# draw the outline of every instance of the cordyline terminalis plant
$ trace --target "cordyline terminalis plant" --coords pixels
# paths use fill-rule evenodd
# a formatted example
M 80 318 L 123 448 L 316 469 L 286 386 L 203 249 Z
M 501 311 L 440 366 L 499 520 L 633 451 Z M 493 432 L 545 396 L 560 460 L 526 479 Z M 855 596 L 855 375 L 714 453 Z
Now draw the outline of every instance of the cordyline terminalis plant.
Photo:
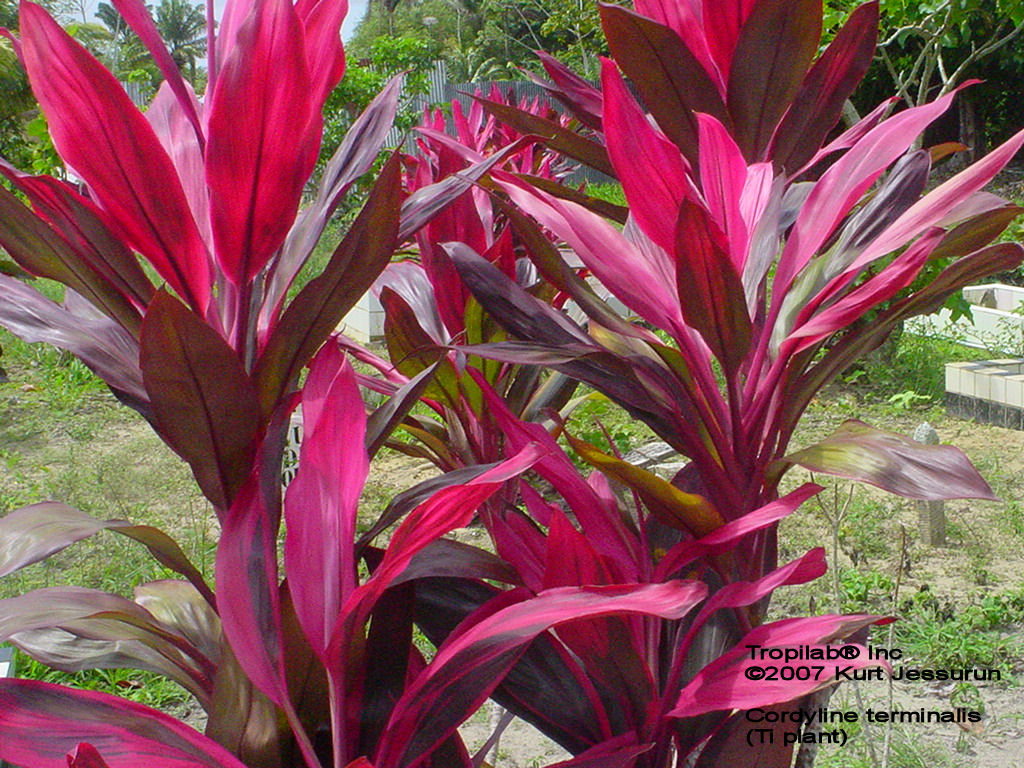
M 674 482 L 706 499 L 717 520 L 728 521 L 777 498 L 779 479 L 794 462 L 818 471 L 865 480 L 913 498 L 941 498 L 978 492 L 973 479 L 961 483 L 940 463 L 914 457 L 911 443 L 852 422 L 818 445 L 787 456 L 789 441 L 802 413 L 817 391 L 878 344 L 906 317 L 933 310 L 965 283 L 1021 263 L 1020 244 L 989 244 L 1020 210 L 982 189 L 1024 143 L 1024 131 L 971 167 L 925 194 L 932 156 L 910 148 L 925 127 L 947 109 L 954 95 L 885 118 L 885 105 L 822 147 L 846 99 L 866 69 L 876 40 L 877 4 L 863 5 L 815 61 L 821 26 L 821 2 L 756 0 L 728 5 L 695 2 L 639 2 L 637 12 L 605 5 L 601 12 L 613 59 L 604 61 L 600 92 L 546 58 L 563 100 L 599 131 L 576 135 L 550 124 L 551 145 L 577 157 L 594 156 L 622 182 L 631 213 L 622 231 L 598 213 L 512 177 L 500 184 L 515 204 L 570 247 L 593 275 L 644 322 L 625 322 L 609 310 L 537 232 L 531 254 L 544 276 L 573 297 L 590 318 L 587 331 L 524 293 L 463 244 L 448 247 L 461 276 L 487 311 L 520 340 L 474 351 L 505 361 L 546 363 L 599 388 L 691 460 Z M 742 568 L 750 578 L 776 565 L 774 527 L 743 542 Z M 932 281 L 910 294 L 907 290 L 927 263 L 950 262 Z M 496 114 L 544 133 L 534 119 L 498 107 Z M 646 105 L 646 112 L 625 86 L 620 67 Z
M 21 509 L 0 520 L 0 573 L 9 573 L 105 529 L 145 544 L 161 563 L 185 577 L 139 586 L 133 599 L 77 587 L 42 590 L 0 602 L 0 634 L 39 660 L 64 670 L 130 666 L 160 672 L 192 692 L 209 713 L 205 736 L 161 713 L 110 696 L 15 679 L 0 682 L 0 758 L 25 766 L 216 766 L 365 765 L 367 755 L 380 767 L 473 765 L 454 728 L 484 700 L 536 636 L 567 620 L 627 612 L 677 620 L 694 608 L 707 592 L 699 582 L 572 584 L 500 592 L 453 628 L 429 665 L 412 642 L 412 617 L 437 591 L 435 579 L 459 575 L 518 582 L 496 558 L 442 541 L 442 534 L 465 523 L 500 485 L 540 460 L 549 447 L 531 441 L 508 460 L 417 498 L 383 550 L 354 539 L 357 503 L 371 456 L 410 397 L 408 393 L 367 420 L 352 371 L 332 344 L 317 355 L 301 393 L 292 392 L 300 372 L 355 297 L 370 284 L 398 237 L 405 237 L 460 184 L 448 184 L 402 205 L 397 161 L 387 164 L 368 203 L 323 273 L 285 306 L 284 293 L 344 188 L 375 155 L 396 94 L 389 89 L 331 164 L 317 201 L 296 220 L 297 196 L 316 155 L 320 102 L 342 67 L 336 7 L 273 1 L 229 4 L 212 51 L 210 96 L 201 103 L 178 77 L 140 4 L 120 7 L 164 68 L 168 83 L 144 117 L 129 104 L 112 78 L 35 5 L 22 6 L 21 58 L 53 128 L 55 144 L 88 188 L 88 195 L 53 179 L 30 177 L 4 165 L 5 175 L 31 200 L 35 213 L 5 192 L 0 227 L 3 245 L 26 272 L 63 281 L 70 288 L 63 307 L 48 303 L 20 283 L 5 279 L 4 321 L 24 337 L 58 342 L 80 355 L 188 461 L 223 526 L 217 554 L 217 594 L 165 533 L 119 520 L 100 521 L 54 502 Z M 307 431 L 297 475 L 283 501 L 279 481 L 283 426 L 300 401 Z M 599 765 L 648 747 L 615 741 L 588 748 L 574 765 Z M 143 256 L 167 285 L 159 290 L 134 259 Z M 282 522 L 285 529 L 283 580 L 276 551 Z M 758 703 L 778 702 L 781 693 L 768 689 Z
M 289 304 L 286 295 L 348 187 L 372 166 L 393 118 L 399 83 L 392 83 L 364 114 L 325 171 L 315 202 L 299 213 L 300 198 L 319 151 L 323 102 L 345 69 L 339 31 L 346 5 L 334 2 L 231 2 L 216 35 L 211 34 L 208 94 L 200 101 L 179 74 L 142 3 L 126 0 L 116 6 L 150 49 L 166 80 L 145 114 L 133 105 L 115 78 L 37 5 L 22 3 L 18 51 L 62 157 L 89 192 L 55 178 L 30 176 L 0 162 L 0 171 L 32 203 L 32 211 L 11 193 L 0 189 L 0 243 L 26 273 L 63 282 L 68 289 L 63 307 L 53 303 L 24 283 L 4 275 L 0 323 L 29 341 L 46 341 L 70 350 L 101 376 L 120 399 L 142 413 L 192 468 L 200 487 L 220 513 L 227 509 L 250 470 L 254 452 L 278 406 L 296 384 L 299 372 L 388 261 L 399 227 L 402 194 L 398 158 L 386 165 L 362 212 L 321 273 Z
M 638 13 L 609 5 L 601 10 L 614 61 L 604 61 L 600 92 L 547 58 L 554 91 L 590 130 L 578 134 L 493 103 L 488 109 L 522 129 L 551 137 L 548 145 L 618 176 L 631 209 L 622 231 L 588 203 L 515 178 L 494 174 L 513 203 L 570 247 L 592 274 L 644 322 L 629 322 L 616 315 L 528 222 L 517 221 L 539 270 L 589 315 L 586 329 L 521 290 L 463 243 L 446 246 L 458 270 L 483 307 L 518 340 L 466 350 L 506 362 L 547 364 L 605 392 L 691 460 L 670 488 L 647 473 L 571 439 L 580 456 L 633 490 L 653 513 L 642 522 L 640 545 L 658 575 L 668 575 L 692 542 L 775 502 L 783 473 L 795 462 L 817 471 L 860 479 L 913 498 L 991 497 L 991 492 L 957 450 L 933 451 L 854 421 L 818 445 L 788 455 L 789 440 L 804 409 L 818 390 L 878 343 L 904 318 L 934 309 L 963 284 L 1021 262 L 1018 244 L 989 245 L 1020 210 L 981 190 L 1024 143 L 1024 132 L 956 177 L 925 194 L 932 156 L 911 150 L 917 135 L 949 106 L 952 96 L 885 118 L 885 105 L 825 145 L 843 104 L 868 65 L 875 40 L 877 5 L 864 5 L 816 61 L 821 3 L 756 1 L 743 4 L 637 3 Z M 775 522 L 737 536 L 727 561 L 708 562 L 702 576 L 712 589 L 737 582 L 759 583 L 778 568 Z M 659 678 L 674 685 L 720 656 L 765 615 L 769 588 L 743 613 L 718 612 L 698 645 L 673 648 L 685 659 L 686 674 Z M 552 699 L 525 705 L 508 696 L 508 703 L 552 735 L 579 718 Z M 716 734 L 699 759 L 700 766 L 729 765 L 743 736 L 719 720 Z M 630 650 L 618 643 L 602 666 L 599 655 L 579 656 L 590 680 L 608 681 L 608 668 L 627 669 Z M 700 723 L 668 725 L 680 754 L 688 754 Z M 910 287 L 930 260 L 948 265 L 930 282 L 912 293 Z M 646 111 L 625 87 L 619 68 L 628 76 Z M 785 754 L 765 764 L 789 765 Z
M 538 367 L 510 365 L 456 352 L 452 345 L 488 342 L 506 338 L 505 331 L 486 314 L 464 286 L 440 244 L 456 240 L 468 244 L 532 294 L 552 301 L 558 292 L 540 278 L 533 264 L 521 254 L 524 245 L 488 191 L 478 185 L 452 202 L 416 233 L 414 257 L 390 263 L 373 287 L 385 310 L 384 334 L 390 360 L 383 359 L 352 343 L 350 347 L 359 358 L 377 368 L 384 378 L 363 377 L 365 386 L 390 394 L 433 365 L 431 381 L 423 386 L 422 398 L 433 412 L 430 416 L 408 415 L 401 426 L 416 442 L 388 441 L 390 448 L 428 459 L 444 472 L 504 459 L 504 437 L 485 404 L 481 390 L 466 368 L 476 368 L 518 414 L 537 419 L 543 409 L 563 406 L 577 385 L 562 373 L 547 377 Z M 445 134 L 445 120 L 441 109 L 428 111 L 418 129 L 417 152 L 405 158 L 407 187 L 411 192 L 436 186 L 439 182 L 490 162 L 492 167 L 555 183 L 565 174 L 565 161 L 485 113 L 478 100 L 467 111 L 455 100 L 451 106 L 455 136 Z M 522 100 L 518 106 L 532 114 L 550 116 L 555 114 L 546 102 Z M 489 95 L 491 103 L 516 104 L 511 94 L 507 97 L 494 85 Z

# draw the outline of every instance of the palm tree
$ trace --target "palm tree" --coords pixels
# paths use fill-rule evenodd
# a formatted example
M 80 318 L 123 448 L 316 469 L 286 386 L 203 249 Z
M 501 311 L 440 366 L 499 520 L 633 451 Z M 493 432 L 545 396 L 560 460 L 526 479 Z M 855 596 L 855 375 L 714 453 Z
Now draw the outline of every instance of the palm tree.
M 142 43 L 118 10 L 107 2 L 100 2 L 94 14 L 109 31 L 108 50 L 104 57 L 108 68 L 122 78 L 135 71 L 152 67 L 149 55 Z
M 196 62 L 205 55 L 207 42 L 205 9 L 202 4 L 193 5 L 186 0 L 162 0 L 156 12 L 156 25 L 167 45 L 170 55 L 181 70 L 188 64 L 188 78 L 194 81 L 196 73 Z

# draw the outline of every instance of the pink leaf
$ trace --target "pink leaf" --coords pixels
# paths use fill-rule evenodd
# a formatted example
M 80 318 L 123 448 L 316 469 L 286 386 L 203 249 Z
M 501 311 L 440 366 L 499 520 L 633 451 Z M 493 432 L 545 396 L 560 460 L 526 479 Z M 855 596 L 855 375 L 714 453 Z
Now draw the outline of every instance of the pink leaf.
M 78 745 L 73 752 L 67 755 L 67 760 L 68 768 L 109 768 L 108 764 L 104 761 L 96 749 L 90 744 L 83 742 Z
M 108 768 L 138 768 L 143 765 L 155 768 L 247 768 L 244 764 L 221 746 L 192 728 L 158 711 L 124 699 L 97 692 L 77 690 L 35 681 L 3 679 L 0 683 L 0 758 L 24 768 L 51 768 L 66 763 L 68 754 L 76 752 L 82 742 L 87 742 L 93 749 L 84 756 L 102 752 Z
M 947 109 L 955 95 L 955 91 L 931 103 L 903 111 L 881 123 L 863 137 L 818 180 L 801 210 L 780 258 L 775 279 L 776 291 L 788 289 L 792 279 L 818 251 L 840 222 L 887 167 L 906 151 L 921 131 Z M 775 300 L 780 301 L 784 294 L 779 294 Z
M 278 583 L 277 550 L 277 514 L 254 475 L 237 496 L 222 520 L 222 530 L 216 557 L 216 577 L 218 593 L 218 607 L 224 631 L 241 666 L 252 682 L 279 706 L 284 706 L 288 698 L 283 653 L 284 644 Z
M 507 606 L 454 634 L 444 643 L 430 665 L 409 686 L 395 707 L 377 761 L 380 768 L 412 768 L 484 701 L 534 638 L 549 628 L 566 621 L 593 618 L 614 613 L 629 612 L 675 619 L 683 617 L 706 595 L 706 587 L 702 583 L 673 581 L 668 583 L 584 588 L 570 587 L 547 590 L 530 599 Z M 458 702 L 457 706 L 442 706 L 442 702 Z
M 347 0 L 299 0 L 295 7 L 305 31 L 306 53 L 312 80 L 312 99 L 320 110 L 329 94 L 342 78 L 346 64 L 340 31 L 342 23 L 349 9 Z
M 415 555 L 431 543 L 450 531 L 468 524 L 480 505 L 497 491 L 505 481 L 515 477 L 538 462 L 547 451 L 542 445 L 530 444 L 507 460 L 462 485 L 443 488 L 409 514 L 392 535 L 383 559 L 374 571 L 370 579 L 352 593 L 342 608 L 332 641 L 331 654 L 339 650 L 336 646 L 345 636 L 339 631 L 343 624 L 360 625 L 372 606 L 383 592 L 403 571 Z
M 315 163 L 320 131 L 319 106 L 311 96 L 311 78 L 305 55 L 303 29 L 289 0 L 269 0 L 258 4 L 239 29 L 237 42 L 219 74 L 209 110 L 206 174 L 210 191 L 211 219 L 218 261 L 226 276 L 238 286 L 253 279 L 284 240 L 297 212 L 303 187 Z
M 298 471 L 288 490 L 285 502 L 286 531 L 285 556 L 289 587 L 298 619 L 315 652 L 323 658 L 330 641 L 330 633 L 344 602 L 355 588 L 356 566 L 352 555 L 359 499 L 369 470 L 369 460 L 365 447 L 366 415 L 353 370 L 336 345 L 328 343 L 313 361 L 303 392 L 303 440 Z
M 182 112 L 192 129 L 194 137 L 201 149 L 205 142 L 200 119 L 198 106 L 190 85 L 182 78 L 180 69 L 169 52 L 147 8 L 142 0 L 112 0 L 113 5 L 147 48 L 164 78 L 164 82 L 173 93 Z
M 662 329 L 678 327 L 682 320 L 674 290 L 675 270 L 666 252 L 658 246 L 643 248 L 633 243 L 621 232 L 600 216 L 570 201 L 559 200 L 535 188 L 525 188 L 514 183 L 500 183 L 515 204 L 568 244 L 606 287 L 627 306 L 648 321 Z
M 715 711 L 744 710 L 790 701 L 818 689 L 832 685 L 837 681 L 836 668 L 853 670 L 868 667 L 889 667 L 886 663 L 868 658 L 867 648 L 859 645 L 852 645 L 851 657 L 830 661 L 791 661 L 790 666 L 824 666 L 820 673 L 812 672 L 806 680 L 770 680 L 746 675 L 750 668 L 783 667 L 783 662 L 752 659 L 750 646 L 769 648 L 793 648 L 808 647 L 824 652 L 829 648 L 838 651 L 837 646 L 829 644 L 873 623 L 879 623 L 879 617 L 863 615 L 842 616 L 825 615 L 816 617 L 787 619 L 757 627 L 746 635 L 734 648 L 704 668 L 684 687 L 670 716 L 679 718 L 693 717 Z
M 26 64 L 32 86 L 48 119 L 51 135 L 63 159 L 89 184 L 91 190 L 135 248 L 149 258 L 161 276 L 199 312 L 205 311 L 209 298 L 208 257 L 172 162 L 143 115 L 139 112 L 115 78 L 52 20 L 40 6 L 26 2 L 21 5 L 21 28 Z
M 736 270 L 742 270 L 749 241 L 748 228 L 741 213 L 740 203 L 747 180 L 747 164 L 739 148 L 729 133 L 716 118 L 705 114 L 697 114 L 700 147 L 699 164 L 701 187 L 708 209 L 715 221 L 727 236 L 730 257 Z
M 707 535 L 695 540 L 684 541 L 672 548 L 659 563 L 656 573 L 657 580 L 669 578 L 687 564 L 700 557 L 718 554 L 734 547 L 737 540 L 746 535 L 770 526 L 792 513 L 808 499 L 821 491 L 822 487 L 812 483 L 807 483 L 781 499 L 769 503 L 752 512 L 729 522 Z
M 609 155 L 616 168 L 633 216 L 650 238 L 666 251 L 671 251 L 674 241 L 674 212 L 690 194 L 689 165 L 677 147 L 651 125 L 626 87 L 614 63 L 604 58 L 602 62 L 602 82 L 604 93 L 604 129 Z
M 213 244 L 209 218 L 209 191 L 206 184 L 203 146 L 190 123 L 187 112 L 166 81 L 160 87 L 145 114 L 156 135 L 172 160 L 182 184 L 183 190 L 203 239 L 211 253 Z M 186 92 L 195 110 L 199 111 L 199 104 L 190 86 L 186 86 Z
M 973 194 L 990 182 L 1014 157 L 1024 142 L 1024 131 L 1020 131 L 999 147 L 971 166 L 934 189 L 907 210 L 881 234 L 849 268 L 850 272 L 859 271 L 864 265 L 877 258 L 900 248 L 909 240 L 929 227 L 938 224 L 949 213 L 954 210 Z

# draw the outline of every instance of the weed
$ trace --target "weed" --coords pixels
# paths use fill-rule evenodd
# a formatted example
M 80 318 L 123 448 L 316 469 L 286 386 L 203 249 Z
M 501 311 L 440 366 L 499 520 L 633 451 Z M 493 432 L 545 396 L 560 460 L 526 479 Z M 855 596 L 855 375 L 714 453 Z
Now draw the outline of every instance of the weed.
M 998 670 L 1006 678 L 1012 675 L 1011 660 L 1020 657 L 1022 650 L 1021 640 L 1014 634 L 1007 635 L 1007 628 L 1024 620 L 1024 589 L 974 599 L 969 605 L 961 606 L 937 597 L 926 586 L 899 606 L 903 619 L 895 625 L 896 644 L 923 665 L 939 668 L 973 667 Z

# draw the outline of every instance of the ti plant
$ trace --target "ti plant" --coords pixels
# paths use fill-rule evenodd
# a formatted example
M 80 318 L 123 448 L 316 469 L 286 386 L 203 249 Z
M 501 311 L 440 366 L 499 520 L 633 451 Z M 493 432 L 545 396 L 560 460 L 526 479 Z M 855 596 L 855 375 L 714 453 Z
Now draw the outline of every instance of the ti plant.
M 575 300 L 589 318 L 586 329 L 523 291 L 464 243 L 447 249 L 473 295 L 517 341 L 476 347 L 473 352 L 504 361 L 545 363 L 605 392 L 691 461 L 673 482 L 682 489 L 706 497 L 715 518 L 725 523 L 776 499 L 782 474 L 792 465 L 863 480 L 914 498 L 944 498 L 977 491 L 938 459 L 917 460 L 911 442 L 852 421 L 821 443 L 790 454 L 789 442 L 802 413 L 815 394 L 908 317 L 933 310 L 964 284 L 1020 263 L 1024 251 L 1019 244 L 990 244 L 1021 209 L 981 190 L 1024 144 L 1024 131 L 957 176 L 926 192 L 934 153 L 912 148 L 921 131 L 948 108 L 955 94 L 885 118 L 885 104 L 828 143 L 844 101 L 864 73 L 876 41 L 877 3 L 862 5 L 816 60 L 821 26 L 821 2 L 761 0 L 732 4 L 728 13 L 709 3 L 637 2 L 637 13 L 618 6 L 602 6 L 602 18 L 613 59 L 603 61 L 600 92 L 549 59 L 545 60 L 565 102 L 593 127 L 581 135 L 547 125 L 552 145 L 577 157 L 592 156 L 620 179 L 630 208 L 624 228 L 586 206 L 509 176 L 498 179 L 512 202 L 573 251 L 591 274 L 635 314 L 635 320 L 621 319 L 535 230 L 530 254 L 545 277 Z M 776 545 L 773 527 L 742 542 L 740 568 L 751 578 L 775 567 Z M 949 263 L 927 283 L 908 291 L 926 264 Z M 534 119 L 500 107 L 496 114 L 543 132 Z M 645 107 L 625 87 L 625 73 Z
M 865 6 L 815 63 L 821 2 L 753 0 L 706 12 L 693 0 L 603 9 L 611 50 L 653 115 L 650 120 L 608 61 L 599 92 L 548 58 L 549 72 L 584 129 L 490 98 L 479 102 L 515 125 L 519 138 L 471 114 L 458 141 L 425 132 L 431 151 L 458 172 L 424 170 L 406 198 L 397 154 L 385 163 L 363 209 L 323 270 L 289 302 L 288 291 L 344 191 L 375 160 L 394 111 L 398 84 L 389 85 L 339 149 L 312 204 L 300 212 L 299 197 L 317 157 L 323 101 L 345 67 L 338 31 L 346 4 L 322 0 L 229 0 L 216 34 L 210 13 L 210 85 L 200 100 L 180 77 L 141 1 L 115 3 L 160 65 L 167 82 L 145 114 L 130 104 L 117 82 L 37 5 L 22 3 L 17 47 L 61 154 L 83 187 L 0 167 L 31 205 L 0 190 L 0 242 L 23 272 L 67 285 L 63 306 L 48 302 L 22 281 L 0 275 L 0 321 L 27 339 L 49 341 L 77 353 L 189 463 L 220 524 L 214 588 L 163 532 L 121 520 L 98 520 L 54 501 L 23 508 L 0 518 L 0 576 L 104 531 L 130 537 L 181 578 L 137 586 L 133 598 L 70 586 L 0 600 L 0 636 L 57 669 L 138 667 L 180 682 L 208 711 L 205 733 L 125 699 L 24 680 L 0 680 L 0 758 L 26 768 L 164 768 L 477 768 L 456 729 L 490 695 L 540 727 L 575 755 L 560 768 L 663 768 L 681 761 L 703 768 L 743 764 L 789 766 L 788 749 L 749 753 L 739 710 L 786 705 L 832 682 L 832 678 L 749 682 L 747 644 L 774 646 L 857 642 L 874 616 L 824 616 L 763 622 L 772 590 L 819 576 L 825 566 L 820 548 L 779 568 L 774 547 L 777 522 L 818 489 L 810 484 L 780 497 L 779 479 L 791 463 L 865 479 L 913 497 L 991 496 L 985 483 L 955 448 L 923 446 L 853 423 L 820 445 L 787 455 L 789 437 L 810 396 L 906 317 L 931 307 L 969 278 L 1019 263 L 1020 246 L 988 245 L 1017 209 L 979 191 L 1024 140 L 1023 135 L 923 197 L 931 157 L 909 146 L 950 99 L 883 118 L 881 109 L 821 149 L 874 44 L 875 6 Z M 538 382 L 537 363 L 601 388 L 691 459 L 672 485 L 567 435 L 576 453 L 600 471 L 583 478 L 544 425 L 527 420 L 513 380 Z M 457 414 L 445 427 L 484 419 L 501 440 L 472 446 L 447 475 L 398 497 L 359 536 L 360 499 L 372 456 L 420 395 Z M 330 335 L 349 306 L 377 279 L 394 249 L 423 227 L 420 266 L 400 265 L 382 286 L 410 276 L 437 295 L 393 316 L 396 396 L 368 417 L 352 366 Z M 544 177 L 544 155 L 526 133 L 551 136 L 550 148 L 619 173 L 630 205 L 628 214 Z M 285 424 L 298 407 L 306 427 L 297 474 L 284 494 L 280 480 Z M 447 538 L 487 504 L 493 554 Z M 917 293 L 901 294 L 929 259 L 953 263 Z M 592 275 L 643 320 L 622 319 L 597 296 Z M 557 292 L 517 280 L 525 253 Z M 571 297 L 590 320 L 586 330 L 559 308 Z M 520 480 L 528 470 L 546 480 L 561 502 Z M 552 236 L 574 249 L 587 271 L 566 264 Z M 497 206 L 471 185 L 495 186 L 512 202 Z M 628 487 L 633 504 L 617 499 L 609 479 Z M 436 646 L 427 652 L 414 642 L 414 625 Z M 512 143 L 492 152 L 484 132 Z M 457 284 L 449 256 L 475 298 Z
M 416 233 L 414 256 L 390 263 L 373 287 L 385 311 L 384 332 L 389 359 L 383 359 L 350 342 L 352 352 L 379 371 L 383 378 L 363 377 L 364 385 L 388 394 L 431 369 L 431 379 L 422 384 L 422 399 L 431 414 L 408 414 L 401 425 L 412 442 L 395 439 L 386 444 L 402 453 L 427 459 L 444 472 L 500 460 L 504 457 L 504 436 L 486 405 L 480 387 L 467 370 L 479 371 L 490 386 L 498 390 L 509 406 L 526 419 L 539 419 L 544 408 L 561 408 L 571 396 L 577 383 L 563 374 L 546 375 L 539 367 L 506 364 L 455 351 L 455 345 L 487 343 L 506 338 L 505 332 L 481 308 L 462 283 L 440 244 L 455 240 L 467 243 L 525 290 L 549 303 L 558 295 L 523 254 L 524 244 L 516 235 L 509 218 L 482 185 L 476 185 L 444 208 Z M 565 173 L 564 160 L 486 114 L 478 99 L 465 111 L 458 100 L 451 105 L 454 136 L 446 134 L 442 110 L 428 111 L 418 129 L 417 152 L 405 158 L 407 186 L 414 198 L 419 190 L 430 189 L 485 165 L 555 184 Z M 534 115 L 554 116 L 546 101 L 519 102 L 518 108 Z M 489 94 L 490 103 L 517 104 L 495 87 Z

